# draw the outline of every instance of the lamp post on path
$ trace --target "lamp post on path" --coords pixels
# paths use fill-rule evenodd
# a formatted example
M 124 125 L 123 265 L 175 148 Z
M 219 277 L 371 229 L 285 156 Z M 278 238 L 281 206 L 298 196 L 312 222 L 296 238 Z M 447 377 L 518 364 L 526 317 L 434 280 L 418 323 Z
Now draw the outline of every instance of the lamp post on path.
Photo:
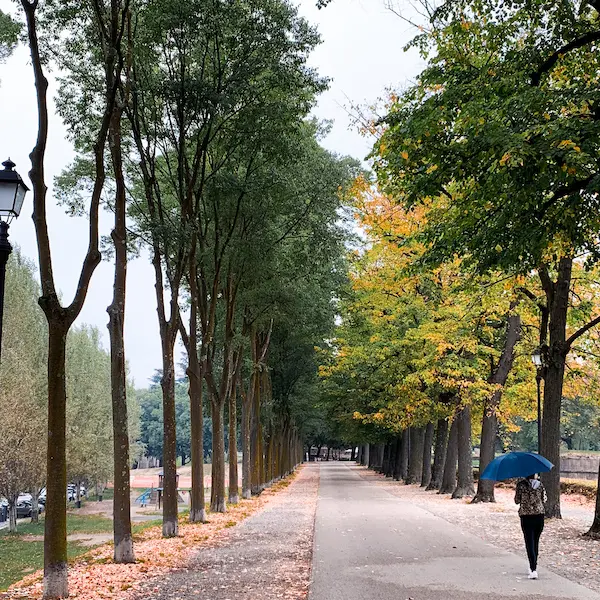
M 15 164 L 9 159 L 2 163 L 4 169 L 0 171 L 0 357 L 2 346 L 2 332 L 4 305 L 4 301 L 6 266 L 9 257 L 12 251 L 12 247 L 8 239 L 9 224 L 13 218 L 17 218 L 21 211 L 25 195 L 29 188 L 25 184 L 19 174 L 14 170 Z
M 532 361 L 536 368 L 537 400 L 537 425 L 538 433 L 537 438 L 538 454 L 541 454 L 542 421 L 541 420 L 541 382 L 545 377 L 546 363 L 545 348 L 542 346 L 536 348 L 532 354 Z

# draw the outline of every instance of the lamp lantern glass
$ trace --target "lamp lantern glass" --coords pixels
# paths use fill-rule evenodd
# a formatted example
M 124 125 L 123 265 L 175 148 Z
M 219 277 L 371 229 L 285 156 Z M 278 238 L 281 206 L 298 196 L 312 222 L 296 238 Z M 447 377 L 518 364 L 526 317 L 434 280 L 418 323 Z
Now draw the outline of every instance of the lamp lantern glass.
M 541 368 L 543 365 L 543 361 L 541 352 L 539 348 L 536 348 L 532 354 L 532 361 L 534 365 L 538 368 Z
M 14 169 L 15 164 L 9 159 L 2 163 L 4 169 L 0 171 L 0 219 L 9 222 L 13 218 L 18 217 L 21 211 L 26 193 L 29 189 L 25 184 L 20 176 Z

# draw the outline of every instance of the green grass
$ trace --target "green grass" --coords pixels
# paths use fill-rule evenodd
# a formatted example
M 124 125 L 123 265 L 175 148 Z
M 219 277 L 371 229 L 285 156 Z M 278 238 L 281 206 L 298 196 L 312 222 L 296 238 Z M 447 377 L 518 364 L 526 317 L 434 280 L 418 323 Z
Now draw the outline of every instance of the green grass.
M 114 495 L 114 489 L 112 488 L 106 488 L 103 493 L 102 495 L 102 499 L 104 500 L 113 499 Z M 96 489 L 92 487 L 93 491 L 88 494 L 88 501 L 97 501 L 97 496 L 95 490 Z
M 79 515 L 67 514 L 67 534 L 82 533 L 108 533 L 112 531 L 112 520 L 102 517 L 94 515 Z M 17 535 L 9 534 L 7 529 L 0 530 L 0 538 L 9 536 L 14 537 L 18 537 L 24 535 L 43 535 L 44 531 L 44 520 L 43 515 L 38 523 L 19 523 Z
M 162 526 L 162 518 L 160 518 L 133 524 L 132 527 L 132 532 L 134 536 L 141 533 L 147 529 L 158 526 Z
M 34 542 L 28 541 L 23 541 L 19 534 L 15 535 L 0 535 L 0 555 L 2 559 L 0 565 L 0 590 L 4 590 L 27 575 L 43 567 L 43 541 Z M 87 552 L 91 548 L 83 546 L 77 542 L 69 542 L 67 546 L 69 560 Z
M 43 516 L 38 524 L 26 523 L 19 523 L 17 533 L 13 534 L 4 529 L 0 533 L 0 590 L 3 590 L 25 576 L 43 567 L 43 541 L 25 541 L 22 536 L 28 535 L 41 536 L 44 531 Z M 112 520 L 92 515 L 86 516 L 68 514 L 67 519 L 67 533 L 106 533 L 112 531 Z M 70 560 L 91 550 L 89 546 L 84 546 L 77 542 L 69 542 L 67 547 Z

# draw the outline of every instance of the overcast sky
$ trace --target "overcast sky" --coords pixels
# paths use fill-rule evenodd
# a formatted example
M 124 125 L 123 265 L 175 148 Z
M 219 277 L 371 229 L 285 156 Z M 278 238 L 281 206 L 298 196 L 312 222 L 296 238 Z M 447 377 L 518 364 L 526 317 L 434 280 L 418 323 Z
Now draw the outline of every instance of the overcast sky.
M 362 138 L 353 126 L 348 111 L 351 105 L 371 104 L 384 95 L 386 88 L 400 89 L 406 86 L 423 66 L 416 52 L 404 53 L 403 48 L 415 31 L 384 7 L 384 0 L 334 0 L 326 9 L 316 10 L 316 0 L 300 0 L 300 13 L 318 27 L 324 42 L 314 53 L 310 62 L 323 75 L 332 79 L 329 91 L 322 95 L 314 112 L 318 118 L 334 121 L 332 131 L 322 143 L 330 150 L 362 159 L 368 154 L 372 140 Z M 9 156 L 17 165 L 16 170 L 25 178 L 30 166 L 28 155 L 35 143 L 37 119 L 32 73 L 27 49 L 22 47 L 4 64 L 0 65 L 0 108 L 1 112 L 0 163 Z M 129 263 L 127 291 L 126 332 L 126 352 L 132 374 L 138 387 L 145 387 L 156 369 L 162 366 L 153 283 L 153 272 L 146 256 Z M 86 220 L 65 216 L 63 208 L 54 205 L 51 189 L 48 198 L 48 216 L 55 276 L 65 301 L 71 302 L 87 245 Z M 78 322 L 94 324 L 99 328 L 108 347 L 107 317 L 106 308 L 111 303 L 113 265 L 104 261 L 94 274 L 85 305 Z M 47 182 L 51 185 L 52 179 L 73 159 L 73 152 L 60 119 L 52 114 L 46 163 Z M 32 197 L 29 193 L 20 219 L 10 226 L 11 242 L 20 246 L 24 254 L 37 262 L 37 250 L 31 213 Z M 109 234 L 112 217 L 104 213 L 101 224 L 103 234 Z M 8 0 L 0 0 L 0 9 L 9 13 L 14 5 Z M 56 92 L 56 86 L 50 73 L 50 97 Z

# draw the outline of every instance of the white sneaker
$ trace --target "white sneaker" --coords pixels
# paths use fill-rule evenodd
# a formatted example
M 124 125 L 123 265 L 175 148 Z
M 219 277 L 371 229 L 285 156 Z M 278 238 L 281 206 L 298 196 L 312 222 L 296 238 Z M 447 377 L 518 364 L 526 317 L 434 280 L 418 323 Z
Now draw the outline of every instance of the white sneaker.
M 529 576 L 528 574 L 528 579 L 538 579 L 538 576 L 537 571 L 530 571 Z

